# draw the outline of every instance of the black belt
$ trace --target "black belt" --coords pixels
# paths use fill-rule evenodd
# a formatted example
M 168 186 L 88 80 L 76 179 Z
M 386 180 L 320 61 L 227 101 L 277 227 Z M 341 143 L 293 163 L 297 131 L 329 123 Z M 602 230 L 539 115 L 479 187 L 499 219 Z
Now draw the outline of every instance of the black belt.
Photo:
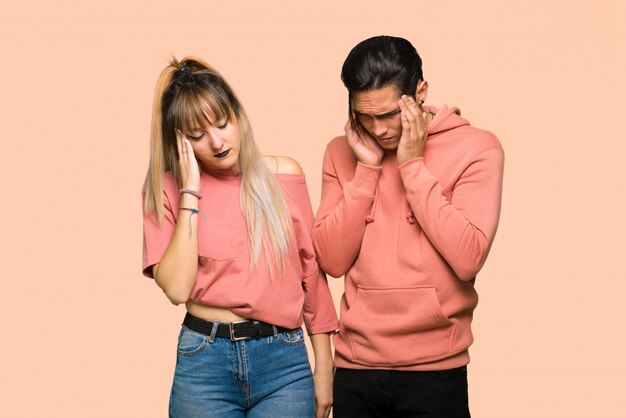
M 236 341 L 250 339 L 256 339 L 268 336 L 273 336 L 285 332 L 293 331 L 293 329 L 289 329 L 254 320 L 247 320 L 229 323 L 212 322 L 199 318 L 187 313 L 182 324 L 192 330 L 208 336 L 212 334 L 213 327 L 217 325 L 215 337 L 222 338 L 227 338 L 232 341 Z

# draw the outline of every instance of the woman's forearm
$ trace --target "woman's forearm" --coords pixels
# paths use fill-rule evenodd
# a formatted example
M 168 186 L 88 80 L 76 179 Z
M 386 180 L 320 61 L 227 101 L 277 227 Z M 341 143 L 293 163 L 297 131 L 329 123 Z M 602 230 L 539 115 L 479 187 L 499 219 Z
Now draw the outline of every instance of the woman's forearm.
M 314 334 L 310 336 L 311 343 L 314 353 L 315 365 L 315 369 L 317 372 L 318 367 L 322 369 L 333 369 L 333 361 L 330 342 L 330 333 L 322 333 L 320 334 Z
M 334 369 L 330 341 L 330 334 L 326 333 L 324 334 L 315 334 L 310 336 L 315 358 L 314 383 L 315 389 L 316 407 L 315 418 L 321 418 L 327 417 L 333 402 L 333 377 Z
M 180 209 L 174 233 L 168 246 L 160 262 L 153 267 L 153 274 L 156 282 L 173 304 L 185 303 L 188 299 L 195 282 L 198 266 L 198 214 L 184 209 Z M 198 209 L 198 198 L 186 193 L 182 195 L 180 207 L 193 208 Z

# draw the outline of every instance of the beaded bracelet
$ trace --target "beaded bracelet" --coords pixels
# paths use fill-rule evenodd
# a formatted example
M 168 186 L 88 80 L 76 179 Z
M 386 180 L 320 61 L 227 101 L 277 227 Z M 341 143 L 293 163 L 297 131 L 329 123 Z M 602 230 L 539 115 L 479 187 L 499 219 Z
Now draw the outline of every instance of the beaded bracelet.
M 192 235 L 192 231 L 191 218 L 194 214 L 201 213 L 204 217 L 205 221 L 206 219 L 206 215 L 203 211 L 196 208 L 190 207 L 179 207 L 180 210 L 186 210 L 191 212 L 189 216 L 189 220 L 190 236 Z
M 179 193 L 182 197 L 182 194 L 187 193 L 192 195 L 198 198 L 198 199 L 202 199 L 202 194 L 199 192 L 191 189 L 185 188 L 179 190 Z

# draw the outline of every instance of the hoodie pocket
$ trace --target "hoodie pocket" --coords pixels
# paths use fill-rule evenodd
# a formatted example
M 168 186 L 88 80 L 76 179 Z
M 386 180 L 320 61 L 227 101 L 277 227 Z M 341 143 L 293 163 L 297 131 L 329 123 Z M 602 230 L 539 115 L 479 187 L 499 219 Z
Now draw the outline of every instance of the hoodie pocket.
M 353 360 L 360 364 L 371 366 L 398 366 L 433 360 L 444 357 L 450 352 L 450 342 L 453 335 L 454 325 L 443 313 L 434 287 L 387 288 L 371 286 L 358 286 L 355 301 L 342 319 L 342 327 L 352 350 Z

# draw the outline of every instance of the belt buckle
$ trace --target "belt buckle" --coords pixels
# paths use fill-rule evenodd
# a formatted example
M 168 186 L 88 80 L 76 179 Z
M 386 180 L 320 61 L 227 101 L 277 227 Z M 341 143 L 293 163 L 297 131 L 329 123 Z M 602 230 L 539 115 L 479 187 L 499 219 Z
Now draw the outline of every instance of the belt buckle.
M 243 336 L 245 337 L 236 337 L 235 334 L 235 330 L 233 326 L 240 323 L 244 323 L 249 322 L 246 320 L 241 320 L 243 321 L 232 322 L 228 323 L 229 327 L 230 339 L 232 341 L 239 341 L 244 340 L 251 339 L 251 337 Z

